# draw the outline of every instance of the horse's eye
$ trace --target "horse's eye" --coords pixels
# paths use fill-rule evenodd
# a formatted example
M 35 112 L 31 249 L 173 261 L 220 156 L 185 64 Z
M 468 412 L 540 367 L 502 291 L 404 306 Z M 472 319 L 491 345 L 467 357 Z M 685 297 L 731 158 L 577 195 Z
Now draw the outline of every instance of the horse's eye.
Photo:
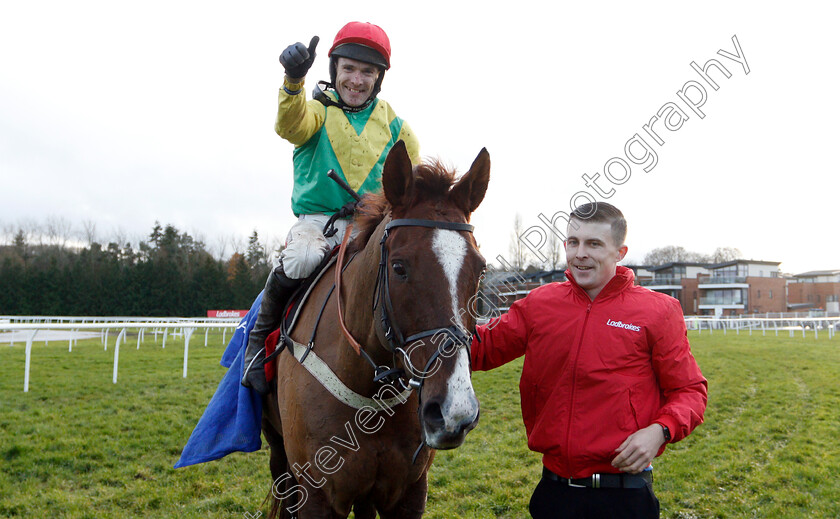
M 392 264 L 392 268 L 395 274 L 403 278 L 407 278 L 407 273 L 404 265 L 400 262 L 393 262 Z

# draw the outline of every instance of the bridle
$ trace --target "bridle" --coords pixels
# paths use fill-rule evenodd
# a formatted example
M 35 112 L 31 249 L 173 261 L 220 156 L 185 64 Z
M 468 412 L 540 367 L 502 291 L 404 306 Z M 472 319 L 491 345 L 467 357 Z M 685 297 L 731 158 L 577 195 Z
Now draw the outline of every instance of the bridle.
M 461 327 L 454 325 L 448 327 L 428 329 L 405 337 L 394 318 L 394 311 L 390 295 L 388 276 L 388 255 L 387 242 L 392 229 L 400 227 L 422 227 L 438 229 L 473 232 L 474 226 L 464 223 L 419 219 L 396 219 L 387 223 L 380 243 L 380 259 L 374 291 L 373 311 L 375 316 L 381 302 L 380 314 L 381 330 L 386 340 L 386 348 L 394 357 L 393 367 L 379 366 L 374 362 L 345 326 L 340 290 L 344 256 L 352 226 L 348 226 L 339 251 L 336 270 L 336 280 L 338 308 L 338 320 L 341 329 L 353 348 L 371 364 L 375 373 L 374 380 L 387 383 L 398 382 L 406 389 L 410 388 L 421 392 L 424 380 L 433 374 L 432 366 L 442 354 L 452 355 L 461 347 L 469 349 L 470 337 Z M 435 351 L 426 363 L 422 370 L 418 370 L 411 362 L 406 346 L 429 336 L 437 346 Z M 405 370 L 396 367 L 397 356 L 401 356 L 410 375 L 407 382 Z
M 386 224 L 380 243 L 380 259 L 374 291 L 373 314 L 375 315 L 381 301 L 381 330 L 387 342 L 387 348 L 393 355 L 392 367 L 378 366 L 347 329 L 344 322 L 341 295 L 341 277 L 344 265 L 344 256 L 353 225 L 348 226 L 340 248 L 336 268 L 336 282 L 339 326 L 351 345 L 374 369 L 374 381 L 389 383 L 397 382 L 406 390 L 416 390 L 418 394 L 418 418 L 422 424 L 422 391 L 425 380 L 435 372 L 432 367 L 442 354 L 453 355 L 459 348 L 466 348 L 469 353 L 470 337 L 462 328 L 455 325 L 443 328 L 428 329 L 405 337 L 393 317 L 394 311 L 390 296 L 388 277 L 388 250 L 386 245 L 391 230 L 398 227 L 422 227 L 448 230 L 473 232 L 474 226 L 465 223 L 449 222 L 421 219 L 395 219 Z M 422 371 L 418 371 L 411 362 L 407 345 L 430 336 L 437 347 L 426 363 Z M 422 434 L 421 441 L 412 458 L 412 463 L 416 462 L 418 455 L 426 444 L 424 428 L 421 428 Z M 407 384 L 405 370 L 397 367 L 397 355 L 403 356 L 403 363 L 410 373 Z

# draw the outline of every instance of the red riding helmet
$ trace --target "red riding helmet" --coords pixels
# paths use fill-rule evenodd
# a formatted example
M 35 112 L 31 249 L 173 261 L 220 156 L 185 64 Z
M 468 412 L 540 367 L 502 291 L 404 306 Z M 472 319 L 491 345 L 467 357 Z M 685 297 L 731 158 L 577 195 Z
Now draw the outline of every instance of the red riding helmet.
M 386 70 L 390 68 L 390 60 L 391 48 L 389 39 L 385 31 L 378 26 L 367 22 L 350 22 L 340 29 L 328 54 L 329 57 L 344 57 L 376 65 Z

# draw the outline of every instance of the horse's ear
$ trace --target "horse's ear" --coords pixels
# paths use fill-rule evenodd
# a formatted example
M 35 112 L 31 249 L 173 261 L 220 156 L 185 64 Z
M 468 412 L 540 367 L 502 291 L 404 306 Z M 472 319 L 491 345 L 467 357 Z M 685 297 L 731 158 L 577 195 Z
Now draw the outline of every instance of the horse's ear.
M 394 144 L 386 158 L 382 175 L 383 189 L 386 198 L 393 208 L 403 207 L 409 203 L 409 197 L 413 189 L 414 180 L 412 170 L 412 165 L 404 142 L 400 140 Z
M 451 198 L 457 207 L 461 208 L 468 217 L 476 208 L 477 208 L 484 198 L 489 183 L 490 165 L 490 157 L 485 147 L 479 153 L 469 170 L 453 187 L 451 191 Z

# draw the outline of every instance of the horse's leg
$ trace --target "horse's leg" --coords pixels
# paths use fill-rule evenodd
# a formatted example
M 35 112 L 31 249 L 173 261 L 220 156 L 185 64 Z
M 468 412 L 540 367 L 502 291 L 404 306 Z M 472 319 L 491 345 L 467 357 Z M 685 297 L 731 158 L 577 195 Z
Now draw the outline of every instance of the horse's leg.
M 346 515 L 339 515 L 334 512 L 328 498 L 320 491 L 305 482 L 298 483 L 292 475 L 293 471 L 289 464 L 285 449 L 281 420 L 276 393 L 273 388 L 264 400 L 262 426 L 263 433 L 270 447 L 270 465 L 272 476 L 272 489 L 267 499 L 272 499 L 272 505 L 267 519 L 346 519 Z M 363 519 L 363 516 L 356 515 L 358 519 Z
M 409 486 L 405 493 L 404 497 L 390 510 L 384 511 L 379 511 L 380 519 L 420 519 L 424 513 L 427 495 L 427 474 L 425 471 L 418 481 Z
M 282 501 L 278 496 L 286 494 L 286 490 L 291 486 L 288 481 L 278 480 L 282 475 L 288 473 L 289 469 L 283 438 L 281 434 L 281 426 L 276 396 L 276 392 L 272 389 L 264 400 L 263 407 L 262 428 L 263 434 L 270 447 L 270 469 L 272 477 L 271 489 L 266 499 L 272 502 L 268 515 L 268 519 L 290 519 L 291 515 L 286 508 L 281 508 Z
M 337 514 L 334 510 L 330 501 L 324 493 L 313 488 L 307 484 L 308 494 L 304 503 L 295 506 L 293 509 L 301 508 L 295 512 L 294 519 L 347 519 L 349 514 L 343 515 Z M 362 516 L 356 515 L 357 519 Z
M 376 519 L 376 511 L 371 499 L 359 498 L 354 502 L 353 509 L 355 519 Z

